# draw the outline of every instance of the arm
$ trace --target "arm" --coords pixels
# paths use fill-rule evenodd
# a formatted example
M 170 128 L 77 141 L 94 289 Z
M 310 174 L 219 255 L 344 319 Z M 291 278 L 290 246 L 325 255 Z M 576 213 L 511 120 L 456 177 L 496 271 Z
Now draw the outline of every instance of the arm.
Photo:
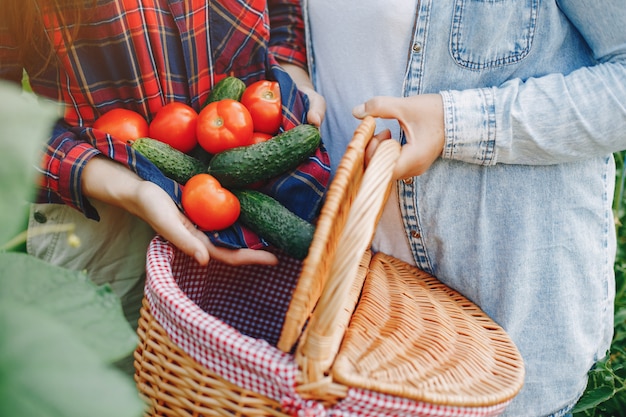
M 580 68 L 568 74 L 551 74 L 525 81 L 512 80 L 499 87 L 462 91 L 442 92 L 446 114 L 446 142 L 442 157 L 487 165 L 498 163 L 521 164 L 552 164 L 581 160 L 589 157 L 606 155 L 626 148 L 626 32 L 622 29 L 626 21 L 626 9 L 621 1 L 561 0 L 559 4 L 563 12 L 582 35 L 592 52 L 597 65 Z
M 309 100 L 309 106 L 307 114 L 307 122 L 316 126 L 319 128 L 323 120 L 326 109 L 326 103 L 324 98 L 319 94 L 315 90 L 308 73 L 305 69 L 298 65 L 290 63 L 281 62 L 281 65 L 294 81 L 300 91 L 308 96 Z
M 232 265 L 237 265 L 254 263 L 272 265 L 278 261 L 274 255 L 266 251 L 247 249 L 232 250 L 214 246 L 205 234 L 197 229 L 191 222 L 178 208 L 171 198 L 162 188 L 150 181 L 143 180 L 137 175 L 126 167 L 103 156 L 95 156 L 85 166 L 82 176 L 82 190 L 84 195 L 122 208 L 145 221 L 157 232 L 186 254 L 195 258 L 198 263 L 206 265 L 211 257 Z
M 206 264 L 211 257 L 232 265 L 253 263 L 264 264 L 275 264 L 277 260 L 270 252 L 249 249 L 233 250 L 217 247 L 211 243 L 206 235 L 195 227 L 180 210 L 170 195 L 180 195 L 177 183 L 167 179 L 150 164 L 142 163 L 142 157 L 132 153 L 126 145 L 118 141 L 112 140 L 109 136 L 88 128 L 72 128 L 62 133 L 54 135 L 48 144 L 47 153 L 43 159 L 42 170 L 44 174 L 42 185 L 48 201 L 65 203 L 84 212 L 90 218 L 98 219 L 98 214 L 90 203 L 90 199 L 96 199 L 109 204 L 117 206 L 142 219 L 166 239 L 190 256 L 194 257 L 200 264 Z M 86 141 L 77 139 L 86 137 Z M 152 179 L 146 181 L 143 177 Z
M 588 0 L 562 0 L 559 4 L 562 10 L 581 33 L 591 49 L 597 62 L 594 66 L 582 67 L 566 75 L 557 73 L 529 79 L 524 82 L 518 79 L 511 80 L 498 87 L 471 89 L 460 91 L 444 91 L 437 95 L 422 95 L 405 98 L 377 97 L 354 109 L 354 115 L 397 118 L 406 133 L 407 142 L 401 156 L 402 162 L 396 168 L 396 177 L 402 178 L 423 173 L 439 156 L 482 165 L 493 165 L 497 163 L 520 164 L 555 164 L 606 155 L 626 148 L 626 33 L 622 29 L 626 19 L 626 10 L 619 0 L 606 1 L 601 4 Z
M 88 127 L 73 126 L 61 121 L 56 126 L 44 148 L 40 166 L 41 179 L 38 202 L 63 203 L 83 212 L 89 218 L 98 219 L 98 214 L 89 201 L 95 199 L 120 207 L 142 219 L 166 239 L 202 264 L 206 264 L 211 256 L 230 264 L 245 264 L 249 263 L 274 264 L 277 260 L 273 254 L 264 251 L 232 250 L 214 246 L 205 234 L 195 229 L 188 219 L 180 211 L 175 199 L 180 196 L 180 186 L 159 173 L 155 167 L 125 144 L 99 131 Z M 65 115 L 70 114 L 73 125 L 89 125 L 94 118 L 97 105 L 125 105 L 115 85 L 117 78 L 98 73 L 99 57 L 87 43 L 84 49 L 75 48 L 76 55 L 66 58 L 72 61 L 65 64 L 80 74 L 99 74 L 95 79 L 72 83 L 73 77 L 61 78 L 60 86 L 50 81 L 56 79 L 38 71 L 44 62 L 32 62 L 35 91 L 40 95 L 58 99 L 66 91 L 79 96 L 76 100 L 64 99 L 67 104 Z M 0 77 L 21 77 L 23 66 L 19 59 L 19 52 L 0 21 Z M 145 103 L 145 80 L 137 76 L 136 103 Z M 117 37 L 116 27 L 111 27 L 112 37 Z M 101 19 L 106 22 L 107 16 L 102 14 Z M 111 82 L 103 87 L 103 82 Z M 79 91 L 88 97 L 80 96 Z
M 271 25 L 270 52 L 274 54 L 277 60 L 294 81 L 300 91 L 309 97 L 309 109 L 307 115 L 307 122 L 319 127 L 322 123 L 326 108 L 326 104 L 324 98 L 316 92 L 310 79 L 306 63 L 306 51 L 304 26 L 300 2 L 291 0 L 285 1 L 268 0 L 268 5 Z

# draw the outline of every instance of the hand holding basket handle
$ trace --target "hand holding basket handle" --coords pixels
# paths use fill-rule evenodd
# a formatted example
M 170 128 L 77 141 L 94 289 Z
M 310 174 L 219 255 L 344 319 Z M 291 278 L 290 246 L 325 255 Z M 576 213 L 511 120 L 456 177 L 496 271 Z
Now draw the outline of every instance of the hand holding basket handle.
M 277 333 L 270 343 L 243 333 L 256 317 L 246 316 L 242 322 L 198 307 L 237 303 L 248 289 L 259 295 L 259 276 L 267 279 L 270 271 L 254 267 L 229 269 L 234 275 L 220 276 L 221 267 L 215 268 L 216 276 L 176 254 L 171 246 L 153 240 L 150 250 L 145 302 L 139 332 L 141 343 L 135 354 L 139 389 L 151 401 L 153 416 L 160 410 L 173 411 L 176 416 L 188 415 L 187 407 L 206 410 L 206 415 L 227 414 L 254 415 L 259 412 L 282 417 L 290 415 L 365 415 L 387 417 L 402 414 L 437 416 L 498 416 L 523 386 L 524 372 L 522 357 L 506 333 L 473 303 L 426 272 L 383 253 L 372 254 L 369 249 L 374 230 L 390 190 L 393 169 L 401 149 L 396 141 L 382 141 L 365 168 L 365 150 L 375 131 L 374 119 L 367 117 L 356 130 L 327 193 L 308 255 L 304 261 L 286 268 L 281 279 L 295 273 L 287 304 L 276 318 L 278 323 L 268 321 L 266 308 L 258 321 L 263 329 L 276 325 Z M 236 285 L 227 301 L 210 289 L 216 283 Z M 246 310 L 265 300 L 246 299 Z M 170 381 L 186 386 L 172 393 Z M 283 288 L 262 287 L 274 296 Z M 250 288 L 240 286 L 243 280 L 249 281 Z M 182 363 L 182 370 L 170 363 Z

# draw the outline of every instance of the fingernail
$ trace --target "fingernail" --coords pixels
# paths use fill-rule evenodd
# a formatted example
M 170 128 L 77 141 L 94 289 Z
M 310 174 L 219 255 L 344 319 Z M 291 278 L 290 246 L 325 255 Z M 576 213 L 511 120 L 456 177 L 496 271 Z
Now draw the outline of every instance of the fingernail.
M 353 116 L 360 119 L 365 117 L 367 115 L 365 111 L 365 105 L 364 103 L 354 107 L 352 111 Z
M 194 257 L 196 261 L 197 262 L 201 265 L 205 265 L 208 263 L 205 256 L 203 252 L 199 251 L 197 251 L 194 253 Z

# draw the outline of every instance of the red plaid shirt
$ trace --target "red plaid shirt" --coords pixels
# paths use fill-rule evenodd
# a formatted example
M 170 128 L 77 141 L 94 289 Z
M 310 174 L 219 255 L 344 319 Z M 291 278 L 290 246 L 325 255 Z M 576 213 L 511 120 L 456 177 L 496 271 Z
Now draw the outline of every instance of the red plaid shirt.
M 85 212 L 88 217 L 98 218 L 97 214 L 81 192 L 81 170 L 93 156 L 102 153 L 130 167 L 143 176 L 149 168 L 138 167 L 137 157 L 127 146 L 100 132 L 89 128 L 96 118 L 112 108 L 123 107 L 140 112 L 149 121 L 164 104 L 173 101 L 186 102 L 196 109 L 205 101 L 212 86 L 226 75 L 235 75 L 248 82 L 268 77 L 268 72 L 277 58 L 305 66 L 303 25 L 298 0 L 280 1 L 271 0 L 229 1 L 185 0 L 98 0 L 97 6 L 85 13 L 83 23 L 74 37 L 74 28 L 61 25 L 57 16 L 46 16 L 45 23 L 48 34 L 57 46 L 59 59 L 41 73 L 43 59 L 31 59 L 27 62 L 17 62 L 15 45 L 0 16 L 0 78 L 17 81 L 22 77 L 22 67 L 31 75 L 30 81 L 35 93 L 65 104 L 64 122 L 58 125 L 49 141 L 40 166 L 42 177 L 38 201 L 68 204 Z M 177 195 L 178 187 L 170 185 L 168 191 Z

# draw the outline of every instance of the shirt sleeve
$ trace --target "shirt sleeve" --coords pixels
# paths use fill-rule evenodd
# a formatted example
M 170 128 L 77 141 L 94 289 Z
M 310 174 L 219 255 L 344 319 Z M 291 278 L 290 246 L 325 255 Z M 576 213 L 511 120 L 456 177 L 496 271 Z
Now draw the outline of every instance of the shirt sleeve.
M 278 60 L 292 63 L 300 66 L 306 69 L 306 54 L 304 25 L 301 7 L 299 0 L 269 0 L 268 5 L 270 21 L 270 35 L 269 50 Z
M 38 194 L 37 202 L 58 203 L 63 203 L 79 210 L 89 218 L 99 220 L 98 214 L 87 198 L 83 195 L 81 179 L 83 170 L 88 162 L 95 156 L 103 155 L 127 167 L 139 175 L 142 179 L 153 182 L 165 190 L 180 208 L 182 190 L 179 184 L 168 178 L 144 156 L 136 152 L 127 144 L 101 131 L 88 127 L 71 127 L 60 121 L 56 126 L 50 139 L 45 149 L 40 168 L 41 174 L 40 188 Z
M 526 80 L 513 79 L 498 87 L 442 92 L 445 115 L 445 140 L 443 157 L 483 165 L 492 165 L 497 163 L 539 165 L 570 162 L 609 154 L 626 148 L 626 49 L 626 32 L 622 29 L 626 18 L 626 11 L 621 0 L 608 0 L 601 3 L 590 0 L 561 0 L 558 5 L 584 39 L 592 55 L 590 59 L 594 64 L 581 67 L 567 74 L 554 73 Z
M 64 203 L 83 212 L 89 218 L 98 219 L 97 212 L 89 202 L 82 194 L 81 183 L 82 170 L 90 159 L 101 153 L 90 144 L 79 139 L 80 133 L 68 127 L 64 123 L 58 122 L 42 154 L 40 169 L 41 176 L 37 201 L 43 203 Z

